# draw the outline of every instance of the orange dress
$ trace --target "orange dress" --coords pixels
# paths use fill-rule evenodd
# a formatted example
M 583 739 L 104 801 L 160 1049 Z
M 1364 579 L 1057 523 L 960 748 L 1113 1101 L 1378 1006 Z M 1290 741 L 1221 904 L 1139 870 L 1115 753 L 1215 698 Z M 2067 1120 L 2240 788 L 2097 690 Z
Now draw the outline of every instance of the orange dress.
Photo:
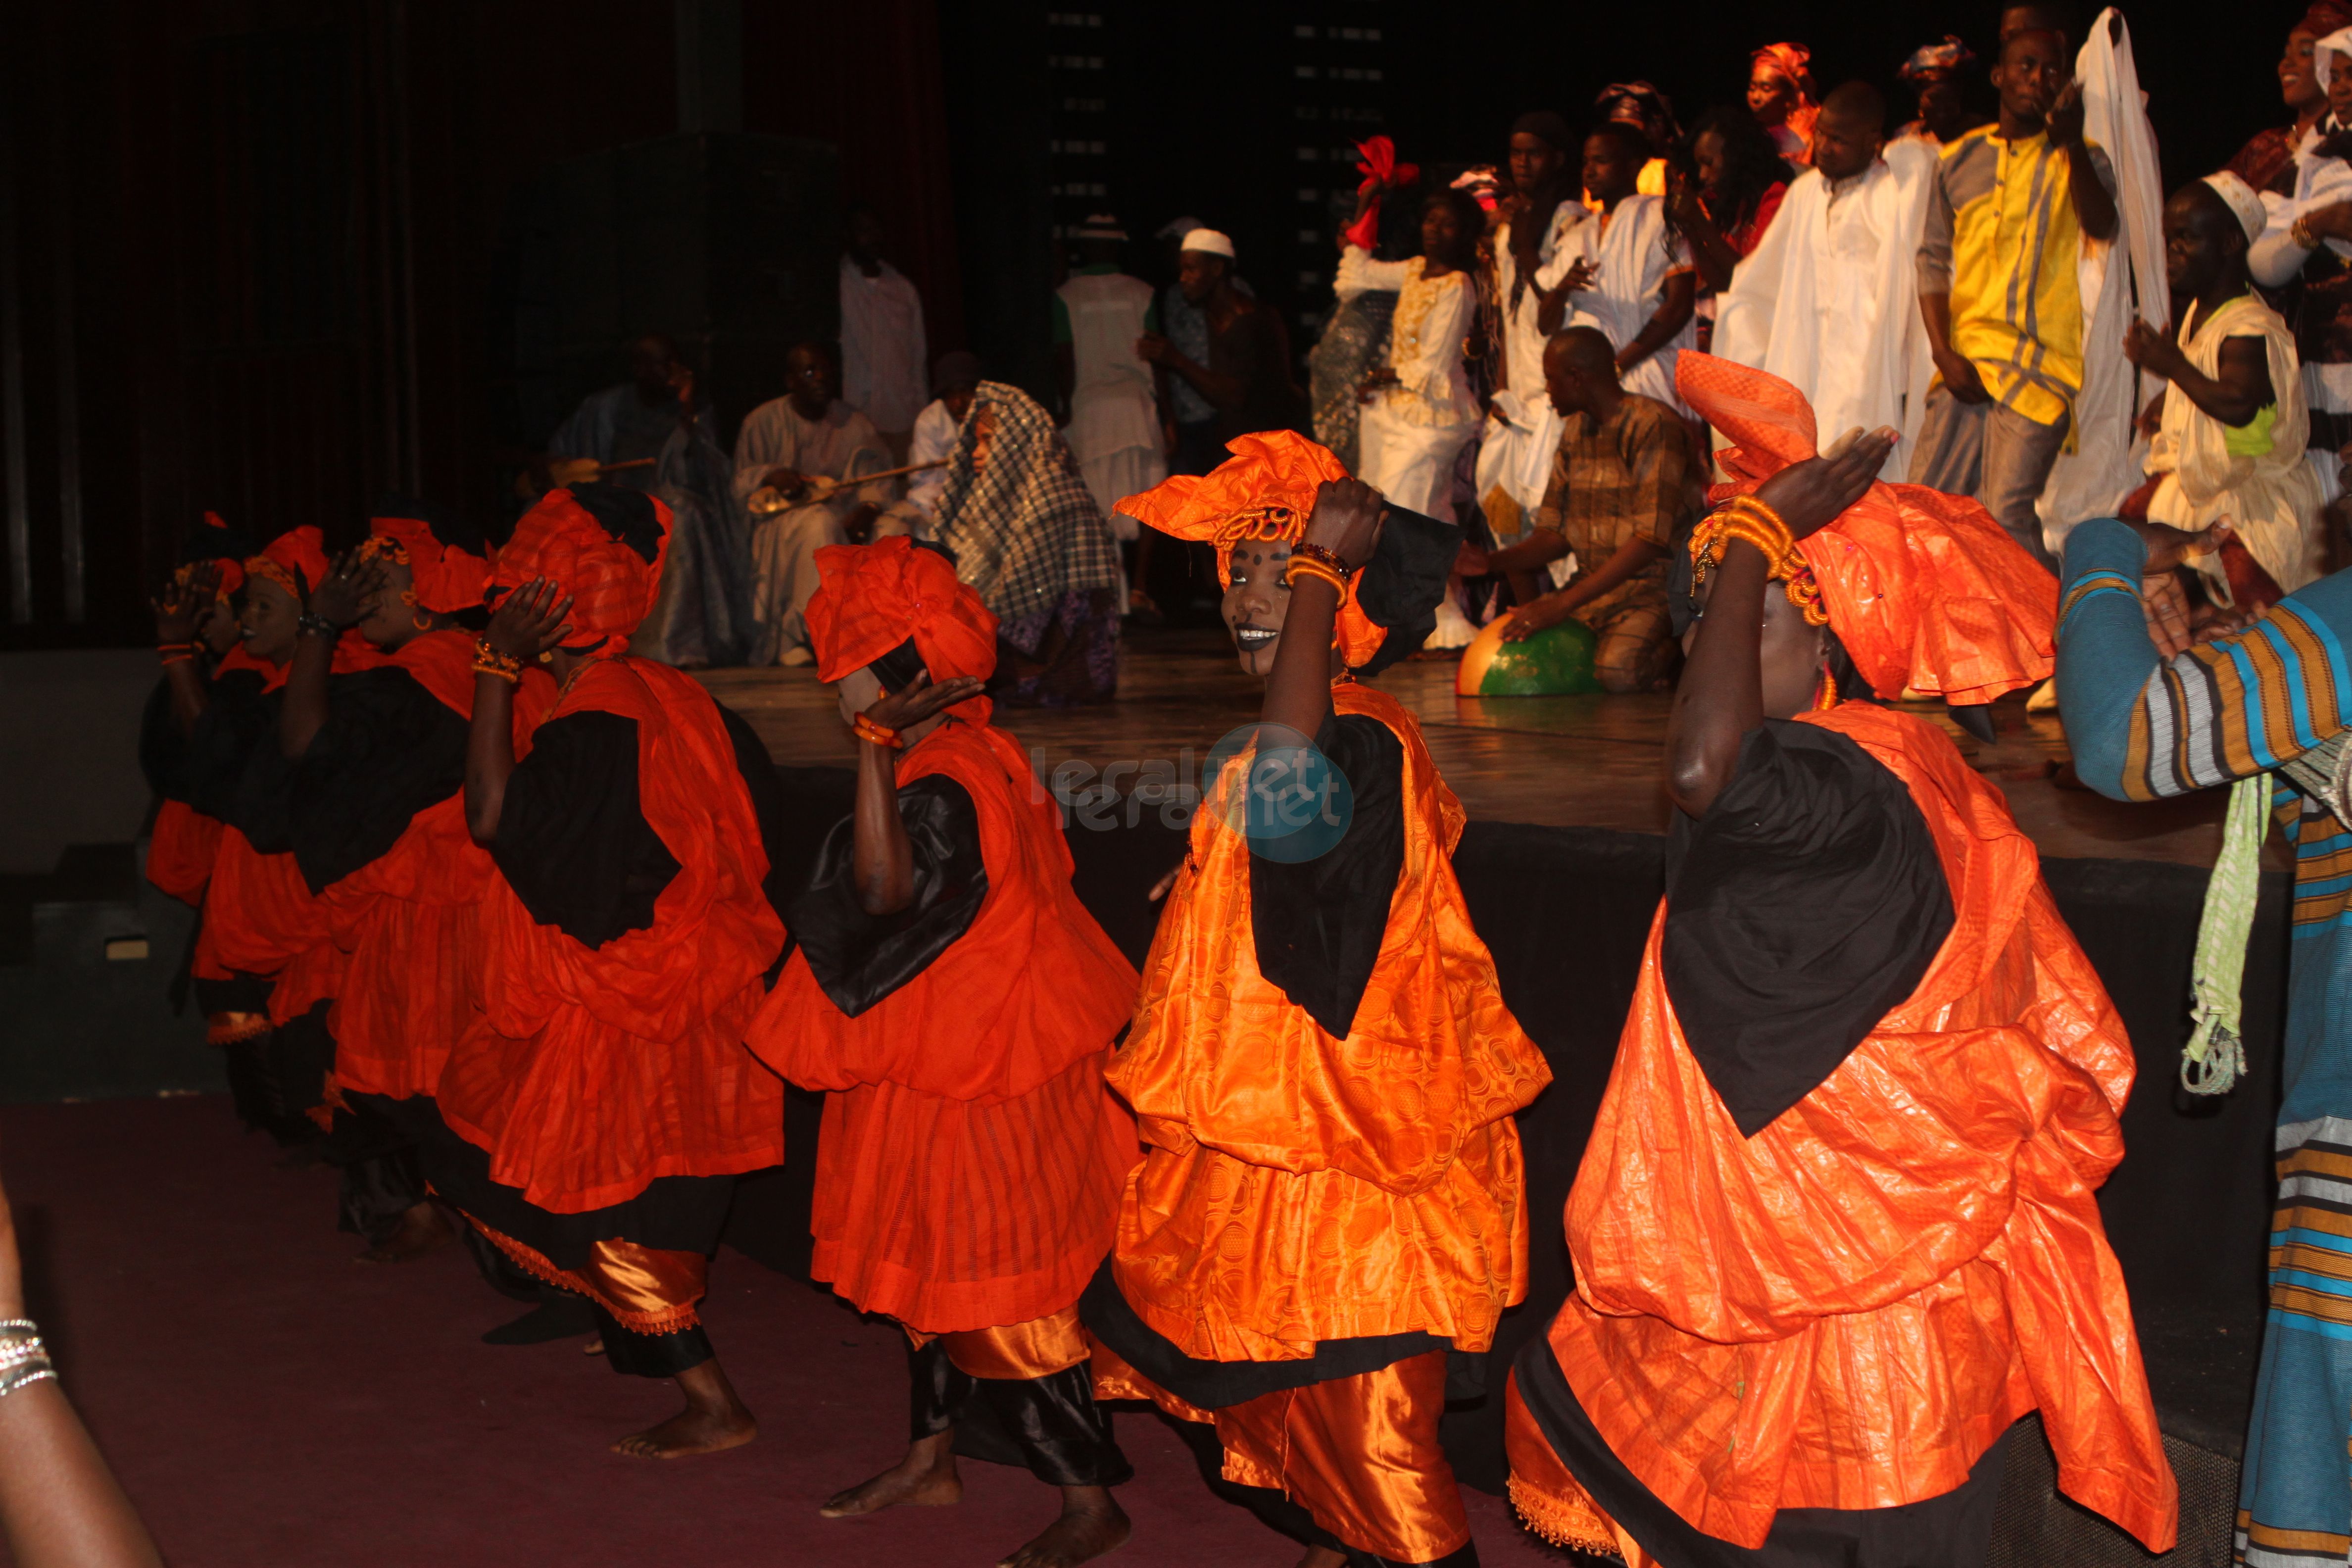
M 1335 1038 L 1259 972 L 1252 931 L 1249 841 L 1208 804 L 1193 818 L 1191 850 L 1147 960 L 1134 1029 L 1108 1076 L 1137 1112 L 1148 1155 L 1130 1177 L 1120 1213 L 1113 1274 L 1120 1294 L 1147 1325 L 1191 1357 L 1223 1362 L 1311 1358 L 1319 1341 L 1427 1331 L 1467 1352 L 1487 1348 L 1501 1310 L 1525 1295 L 1528 1258 L 1520 1148 L 1513 1115 L 1550 1080 L 1547 1063 L 1504 1005 L 1490 955 L 1474 931 L 1449 859 L 1465 820 L 1404 709 L 1379 690 L 1346 683 L 1331 692 L 1335 711 L 1377 719 L 1402 743 L 1404 858 L 1376 963 L 1346 1039 Z
M 925 1335 L 1022 1324 L 1070 1308 L 1110 1247 L 1120 1191 L 1140 1153 L 1132 1121 L 1102 1081 L 1111 1042 L 1132 1012 L 1137 973 L 1076 897 L 1057 804 L 1036 787 L 1028 760 L 1002 731 L 952 720 L 901 755 L 899 787 L 938 776 L 962 787 L 977 816 L 987 893 L 970 926 L 916 974 L 852 1017 L 824 991 L 804 950 L 795 950 L 747 1039 L 751 1050 L 785 1079 L 827 1091 L 813 1212 L 814 1273 L 862 1310 L 887 1314 Z
M 761 889 L 768 858 L 719 707 L 688 675 L 648 661 L 617 657 L 585 664 L 546 716 L 608 712 L 635 722 L 638 803 L 644 818 L 678 866 L 654 900 L 652 923 L 590 948 L 555 925 L 538 924 L 503 876 L 492 880 L 481 910 L 483 1009 L 444 1066 L 437 1103 L 448 1128 L 488 1154 L 488 1178 L 558 1215 L 606 1207 L 635 1196 L 657 1177 L 731 1175 L 779 1163 L 782 1154 L 782 1086 L 742 1049 L 742 1038 L 764 994 L 763 973 L 783 943 L 782 927 Z
M 319 890 L 320 905 L 345 966 L 327 1023 L 335 1042 L 337 1088 L 400 1099 L 435 1093 L 446 1058 L 479 1012 L 480 910 L 495 875 L 489 854 L 469 837 L 461 790 L 414 814 L 390 850 Z M 473 633 L 443 630 L 416 637 L 388 659 L 460 719 L 469 722 L 475 684 Z M 528 669 L 515 694 L 513 712 L 518 740 L 527 736 L 554 696 L 553 683 L 543 670 Z
M 1803 719 L 1849 737 L 1898 778 L 1926 817 L 1956 917 L 1920 984 L 1816 1087 L 1751 1137 L 1743 1137 L 1681 1032 L 1664 979 L 1662 904 L 1606 1095 L 1566 1212 L 1578 1288 L 1551 1326 L 1548 1344 L 1579 1404 L 1623 1468 L 1692 1528 L 1740 1546 L 1760 1546 L 1780 1509 L 1877 1510 L 1950 1494 L 2015 1419 L 2041 1410 L 2066 1493 L 2162 1552 L 2175 1540 L 2178 1490 L 2162 1449 L 2118 1264 L 2105 1239 L 2094 1192 L 2123 1155 L 2118 1116 L 2133 1082 L 2134 1058 L 2118 1016 L 2039 878 L 2037 855 L 1994 790 L 1924 721 L 1854 702 Z M 1587 1545 L 1616 1537 L 1636 1562 L 1647 1560 L 1573 1479 L 1528 1418 L 1515 1384 L 1509 1427 L 1515 1501 L 1542 1533 Z

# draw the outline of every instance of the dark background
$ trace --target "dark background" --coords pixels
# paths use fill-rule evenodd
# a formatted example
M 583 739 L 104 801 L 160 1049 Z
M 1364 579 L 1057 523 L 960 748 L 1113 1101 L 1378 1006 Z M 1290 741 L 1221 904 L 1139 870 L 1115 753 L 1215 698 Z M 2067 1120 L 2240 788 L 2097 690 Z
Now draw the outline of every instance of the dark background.
M 349 531 L 380 489 L 427 494 L 496 526 L 512 514 L 511 465 L 579 395 L 617 378 L 620 341 L 646 329 L 675 332 L 708 379 L 728 429 L 776 385 L 784 344 L 835 330 L 829 255 L 841 203 L 870 202 L 891 229 L 890 255 L 924 292 L 933 352 L 971 346 L 998 375 L 1044 393 L 1050 383 L 1045 326 L 1059 234 L 1094 211 L 1115 213 L 1137 237 L 1129 267 L 1157 277 L 1166 262 L 1150 232 L 1185 213 L 1233 233 L 1244 273 L 1306 349 L 1328 304 L 1333 230 L 1353 195 L 1352 142 L 1379 130 L 1438 174 L 1499 158 L 1512 117 L 1545 106 L 1582 121 L 1605 81 L 1643 76 L 1667 91 L 1685 121 L 1741 94 L 1749 48 L 1783 37 L 1811 44 L 1822 88 L 1856 75 L 1888 87 L 1908 50 L 1949 30 L 1989 51 L 1994 8 L 1843 3 L 1410 5 L 1378 0 L 1145 5 L 1129 0 L 89 0 L 0 11 L 0 647 L 142 642 L 144 594 L 204 509 L 265 537 L 302 521 Z M 2134 8 L 2135 43 L 2171 184 L 2217 166 L 2251 133 L 2282 118 L 2273 68 L 2295 5 Z

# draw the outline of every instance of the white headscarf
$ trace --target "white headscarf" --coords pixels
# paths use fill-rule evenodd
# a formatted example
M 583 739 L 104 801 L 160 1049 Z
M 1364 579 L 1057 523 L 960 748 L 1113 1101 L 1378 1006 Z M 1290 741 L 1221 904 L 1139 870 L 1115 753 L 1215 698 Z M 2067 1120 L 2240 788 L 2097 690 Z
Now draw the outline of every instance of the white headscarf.
M 2314 47 L 2314 74 L 2317 84 L 2324 92 L 2328 87 L 2332 72 L 2329 61 L 2330 53 L 2341 53 L 2352 58 L 2352 26 L 2336 31 L 2318 40 Z
M 2266 211 L 2259 195 L 2237 174 L 2226 170 L 2204 176 L 2204 181 L 2229 206 L 2240 224 L 2250 246 L 2262 236 L 2267 224 Z

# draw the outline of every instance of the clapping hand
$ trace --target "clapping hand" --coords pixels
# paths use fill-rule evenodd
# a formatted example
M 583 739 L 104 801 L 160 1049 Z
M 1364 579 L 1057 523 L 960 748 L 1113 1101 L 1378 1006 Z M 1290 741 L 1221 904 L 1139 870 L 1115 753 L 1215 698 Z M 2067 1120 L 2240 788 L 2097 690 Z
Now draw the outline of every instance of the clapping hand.
M 1866 494 L 1900 435 L 1893 428 L 1882 427 L 1866 435 L 1856 429 L 1837 440 L 1823 456 L 1789 466 L 1764 481 L 1756 493 L 1759 501 L 1772 509 L 1789 529 L 1792 539 L 1801 540 L 1834 521 Z
M 900 731 L 919 724 L 951 707 L 982 694 L 986 682 L 974 677 L 955 677 L 934 685 L 928 671 L 923 671 L 908 686 L 897 692 L 885 694 L 865 710 L 865 717 L 879 727 Z
M 194 641 L 206 615 L 217 600 L 218 568 L 208 563 L 194 567 L 183 581 L 178 575 L 167 580 L 151 604 L 155 618 L 157 643 L 174 644 Z
M 482 639 L 494 652 L 525 664 L 535 662 L 545 653 L 558 646 L 573 628 L 563 621 L 572 603 L 572 596 L 560 594 L 555 584 L 543 578 L 536 578 L 504 596 L 492 613 Z
M 308 610 L 340 629 L 356 625 L 385 582 L 384 570 L 380 559 L 362 559 L 356 550 L 338 556 L 324 579 L 310 592 Z

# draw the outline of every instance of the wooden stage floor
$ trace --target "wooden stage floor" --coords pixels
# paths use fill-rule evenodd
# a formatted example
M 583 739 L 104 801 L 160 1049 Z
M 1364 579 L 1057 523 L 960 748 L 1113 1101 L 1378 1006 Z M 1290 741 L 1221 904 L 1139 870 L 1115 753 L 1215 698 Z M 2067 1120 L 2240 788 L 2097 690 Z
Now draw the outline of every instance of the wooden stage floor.
M 1474 819 L 1664 833 L 1670 810 L 1659 784 L 1668 696 L 1482 700 L 1455 697 L 1452 660 L 1412 661 L 1394 667 L 1373 681 L 1416 713 L 1439 767 Z M 1081 786 L 1114 762 L 1138 764 L 1117 777 L 1123 794 L 1150 759 L 1181 766 L 1189 748 L 1192 771 L 1223 735 L 1255 717 L 1262 689 L 1240 671 L 1222 630 L 1136 631 L 1128 639 L 1118 702 L 1083 709 L 1000 710 L 999 723 L 1032 750 L 1046 777 L 1067 762 L 1085 765 L 1064 773 Z M 1996 705 L 1997 742 L 1986 747 L 1948 723 L 1936 704 L 1916 708 L 1946 726 L 1972 762 L 2005 792 L 2017 819 L 2046 856 L 2145 859 L 2209 867 L 2217 854 L 2226 791 L 2150 804 L 2120 804 L 2058 783 L 2067 747 L 2055 715 L 2026 715 L 2021 695 Z M 808 668 L 700 671 L 705 685 L 752 723 L 779 765 L 850 765 L 855 753 L 831 692 Z M 2273 835 L 2271 864 L 2287 864 Z

